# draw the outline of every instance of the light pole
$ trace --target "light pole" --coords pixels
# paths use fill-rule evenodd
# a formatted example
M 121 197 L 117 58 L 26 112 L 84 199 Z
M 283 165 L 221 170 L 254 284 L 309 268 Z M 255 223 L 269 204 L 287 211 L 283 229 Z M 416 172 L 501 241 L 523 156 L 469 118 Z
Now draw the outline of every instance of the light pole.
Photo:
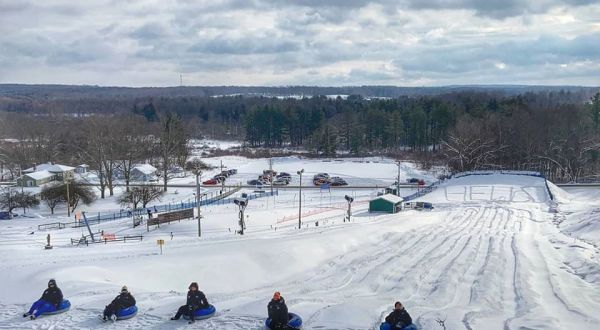
M 302 195 L 301 191 L 302 185 L 302 174 L 304 173 L 304 169 L 299 170 L 301 171 L 297 171 L 297 173 L 300 177 L 299 184 L 299 216 L 298 229 L 301 229 L 301 223 L 302 225 L 301 218 L 301 207 Z
M 351 203 L 353 202 L 354 198 L 350 196 L 346 195 L 345 194 L 345 199 L 346 199 L 348 203 L 347 218 L 348 222 L 350 222 L 351 212 Z
M 400 170 L 401 164 L 400 160 L 397 160 L 398 173 L 397 174 L 397 182 L 396 189 L 397 187 L 396 195 L 399 196 L 400 196 Z
M 194 173 L 196 177 L 196 205 L 197 209 L 198 229 L 198 237 L 201 237 L 201 220 L 200 199 L 200 178 L 202 174 L 202 172 L 199 167 L 200 167 L 200 163 L 195 163 Z
M 69 218 L 70 216 L 70 204 L 71 206 L 70 199 L 70 192 L 69 185 L 72 178 L 71 176 L 71 172 L 67 172 L 69 171 L 63 173 L 63 178 L 66 184 L 66 188 L 67 206 L 67 213 Z
M 244 232 L 246 225 L 245 226 L 244 216 L 244 211 L 248 204 L 248 199 L 246 198 L 236 198 L 235 200 L 234 198 L 234 203 L 239 206 L 239 221 L 240 229 L 239 233 L 244 236 Z

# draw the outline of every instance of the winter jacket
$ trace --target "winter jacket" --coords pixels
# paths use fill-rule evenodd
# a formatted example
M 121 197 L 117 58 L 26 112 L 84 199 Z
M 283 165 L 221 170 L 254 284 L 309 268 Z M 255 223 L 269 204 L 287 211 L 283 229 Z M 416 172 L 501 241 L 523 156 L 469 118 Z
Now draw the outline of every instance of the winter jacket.
M 288 309 L 286 305 L 285 301 L 282 296 L 279 300 L 271 300 L 268 305 L 268 317 L 271 321 L 272 328 L 283 325 L 287 325 L 288 321 Z
M 395 310 L 390 313 L 385 319 L 385 321 L 393 326 L 393 330 L 399 330 L 411 324 L 412 324 L 412 319 L 408 313 L 405 309 L 401 309 L 403 310 Z
M 197 291 L 193 291 L 189 290 L 187 296 L 187 305 L 193 309 L 195 310 L 205 308 L 209 306 L 209 304 L 205 295 L 202 291 L 196 290 Z
M 118 295 L 111 303 L 111 305 L 117 306 L 121 309 L 129 308 L 130 307 L 135 305 L 136 301 L 134 297 L 128 292 L 123 292 Z
M 57 308 L 62 301 L 63 299 L 63 295 L 61 291 L 58 287 L 48 287 L 44 292 L 41 298 L 43 300 L 48 302 L 52 304 Z

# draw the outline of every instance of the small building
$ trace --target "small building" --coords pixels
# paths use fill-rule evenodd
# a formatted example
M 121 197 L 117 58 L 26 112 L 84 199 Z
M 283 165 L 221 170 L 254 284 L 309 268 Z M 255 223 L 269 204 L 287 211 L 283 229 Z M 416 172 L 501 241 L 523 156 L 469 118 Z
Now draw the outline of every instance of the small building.
M 399 212 L 402 208 L 403 198 L 395 195 L 390 194 L 386 194 L 377 197 L 369 202 L 369 212 L 376 212 L 395 213 Z
M 33 167 L 23 170 L 23 174 L 32 174 L 38 172 L 44 172 L 46 171 L 54 174 L 54 178 L 49 181 L 63 181 L 65 177 L 73 177 L 73 175 L 75 168 L 67 165 L 54 164 L 50 162 L 50 163 L 35 165 Z
M 151 181 L 155 181 L 157 177 L 156 175 L 157 169 L 153 166 L 149 164 L 137 164 L 132 168 L 130 176 L 133 181 L 141 181 L 146 182 Z
M 36 187 L 54 180 L 56 179 L 56 174 L 45 170 L 41 171 L 38 171 L 26 174 L 17 179 L 17 185 L 25 187 Z
M 89 172 L 89 165 L 85 164 L 81 164 L 81 165 L 76 166 L 75 171 L 75 173 L 81 174 L 85 174 L 85 173 Z

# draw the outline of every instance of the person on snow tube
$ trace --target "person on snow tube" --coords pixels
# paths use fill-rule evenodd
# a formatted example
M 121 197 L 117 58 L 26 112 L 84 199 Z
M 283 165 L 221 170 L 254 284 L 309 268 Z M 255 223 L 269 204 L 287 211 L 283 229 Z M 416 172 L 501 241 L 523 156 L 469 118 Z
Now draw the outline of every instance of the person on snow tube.
M 394 310 L 385 318 L 385 322 L 392 326 L 391 330 L 400 330 L 412 324 L 412 318 L 401 303 L 397 301 L 394 305 Z
M 186 305 L 181 306 L 178 310 L 175 316 L 170 319 L 173 320 L 179 320 L 182 315 L 188 316 L 190 320 L 189 323 L 195 323 L 195 314 L 197 310 L 209 307 L 209 304 L 205 295 L 202 291 L 200 291 L 196 282 L 192 282 L 189 287 L 189 290 L 187 296 L 187 300 Z
M 268 311 L 268 317 L 271 321 L 269 328 L 272 330 L 282 330 L 289 329 L 288 324 L 288 309 L 284 299 L 279 292 L 275 292 L 271 301 L 269 302 L 267 307 Z
M 62 291 L 58 288 L 54 279 L 50 279 L 48 283 L 48 287 L 43 293 L 42 297 L 37 301 L 33 303 L 30 309 L 27 313 L 23 314 L 23 318 L 29 316 L 32 320 L 44 313 L 57 311 L 60 304 L 63 300 L 63 296 Z
M 120 293 L 110 304 L 105 307 L 103 314 L 103 321 L 107 321 L 109 319 L 116 321 L 117 317 L 117 313 L 121 310 L 134 306 L 136 304 L 136 300 L 128 290 L 127 286 L 123 286 Z

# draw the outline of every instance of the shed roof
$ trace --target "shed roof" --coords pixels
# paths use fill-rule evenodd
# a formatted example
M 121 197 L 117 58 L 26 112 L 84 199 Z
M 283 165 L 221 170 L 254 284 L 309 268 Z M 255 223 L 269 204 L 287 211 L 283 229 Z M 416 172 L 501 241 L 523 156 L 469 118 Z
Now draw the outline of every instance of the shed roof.
M 391 194 L 384 194 L 386 195 L 379 196 L 372 200 L 382 199 L 395 204 L 403 201 L 404 199 L 401 197 Z
M 157 170 L 155 167 L 149 164 L 138 164 L 136 165 L 132 168 L 139 171 L 142 173 L 147 175 L 154 174 Z
M 42 170 L 44 171 L 38 171 L 24 175 L 25 176 L 27 176 L 35 180 L 39 180 L 51 177 L 53 177 L 55 174 L 48 171 L 46 170 Z
M 65 165 L 46 163 L 42 164 L 40 164 L 22 171 L 25 172 L 32 172 L 47 171 L 55 173 L 62 173 L 68 171 L 74 170 L 74 167 L 69 166 Z

